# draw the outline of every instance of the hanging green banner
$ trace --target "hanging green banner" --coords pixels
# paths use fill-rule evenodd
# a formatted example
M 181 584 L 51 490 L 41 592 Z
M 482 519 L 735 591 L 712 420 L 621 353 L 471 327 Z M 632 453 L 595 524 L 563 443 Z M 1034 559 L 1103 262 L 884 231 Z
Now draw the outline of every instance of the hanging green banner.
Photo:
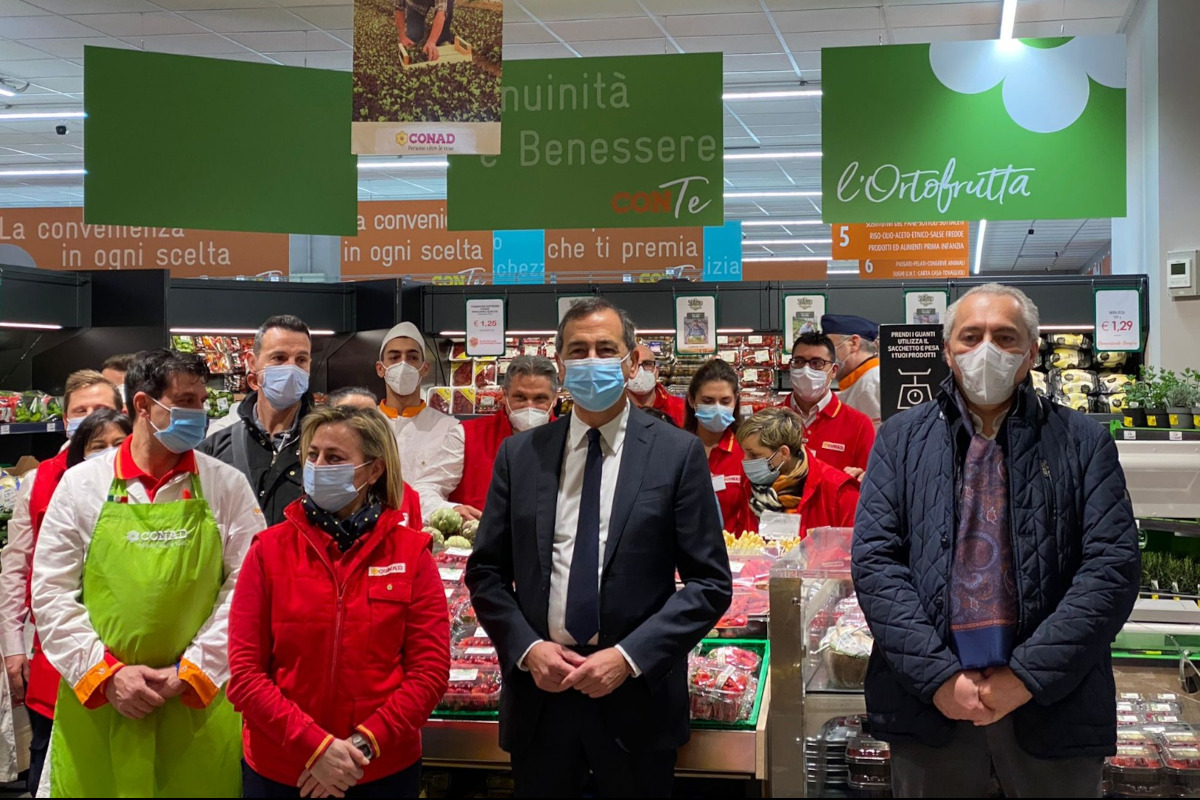
M 1119 217 L 1126 215 L 1125 46 L 1123 35 L 1102 37 L 951 42 L 929 44 L 822 49 L 822 187 L 824 220 L 841 223 L 1000 219 Z
M 722 55 L 718 53 L 513 61 L 505 65 L 503 91 L 503 124 L 500 156 L 451 156 L 448 174 L 448 228 L 452 230 L 556 228 L 674 227 L 724 224 L 723 195 Z

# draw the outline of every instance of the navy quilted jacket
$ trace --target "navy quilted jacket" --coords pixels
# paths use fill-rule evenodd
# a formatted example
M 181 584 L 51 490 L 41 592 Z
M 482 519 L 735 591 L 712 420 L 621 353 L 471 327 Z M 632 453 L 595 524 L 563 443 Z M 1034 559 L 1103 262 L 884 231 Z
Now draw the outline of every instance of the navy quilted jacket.
M 1103 427 L 1082 415 L 1039 398 L 1026 380 L 998 437 L 1007 455 L 1019 618 L 1011 667 L 1033 694 L 1033 700 L 1012 714 L 1017 737 L 1029 754 L 1043 758 L 1102 756 L 1116 752 L 1115 694 L 1110 645 L 1134 607 L 1140 575 L 1138 536 L 1115 443 Z M 860 603 L 876 641 L 866 680 L 866 701 L 873 732 L 885 740 L 910 738 L 935 747 L 948 742 L 954 724 L 933 706 L 934 693 L 961 668 L 950 635 L 950 578 L 957 519 L 957 484 L 970 437 L 953 396 L 953 377 L 946 380 L 937 400 L 900 413 L 880 427 L 862 487 L 853 543 L 853 577 Z

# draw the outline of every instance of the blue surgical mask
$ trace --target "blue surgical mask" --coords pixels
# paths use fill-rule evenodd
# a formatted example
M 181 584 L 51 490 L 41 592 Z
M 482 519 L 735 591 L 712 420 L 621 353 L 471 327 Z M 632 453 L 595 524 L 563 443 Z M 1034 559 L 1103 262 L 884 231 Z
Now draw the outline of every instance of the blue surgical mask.
M 339 512 L 356 499 L 362 488 L 354 486 L 354 471 L 361 465 L 343 464 L 319 465 L 307 460 L 303 467 L 303 484 L 305 492 L 317 506 L 331 513 Z
M 85 418 L 81 416 L 80 418 L 68 419 L 65 420 L 65 427 L 66 437 L 70 439 L 82 423 Z
M 84 456 L 85 461 L 88 461 L 103 457 L 117 450 L 119 446 L 115 446 L 96 451 L 95 451 Z
M 743 469 L 749 481 L 756 486 L 771 486 L 779 477 L 782 466 L 773 468 L 770 465 L 770 461 L 779 452 L 778 450 L 767 458 L 749 459 L 743 461 Z
M 566 372 L 564 386 L 570 393 L 573 400 L 584 410 L 595 413 L 604 411 L 612 407 L 621 399 L 626 387 L 626 380 L 623 368 L 625 358 L 589 358 L 564 361 Z
M 157 400 L 153 400 L 156 404 L 170 412 L 170 422 L 166 429 L 159 429 L 151 423 L 155 430 L 155 436 L 162 445 L 173 453 L 180 454 L 193 450 L 202 443 L 206 435 L 208 423 L 207 412 L 203 409 L 192 409 L 180 407 L 168 407 Z
M 267 366 L 261 372 L 261 391 L 268 403 L 276 410 L 282 410 L 290 408 L 297 403 L 309 388 L 309 373 L 294 364 Z
M 734 420 L 734 413 L 732 408 L 718 404 L 702 404 L 695 407 L 695 416 L 700 425 L 709 431 L 715 433 L 723 432 L 731 426 Z

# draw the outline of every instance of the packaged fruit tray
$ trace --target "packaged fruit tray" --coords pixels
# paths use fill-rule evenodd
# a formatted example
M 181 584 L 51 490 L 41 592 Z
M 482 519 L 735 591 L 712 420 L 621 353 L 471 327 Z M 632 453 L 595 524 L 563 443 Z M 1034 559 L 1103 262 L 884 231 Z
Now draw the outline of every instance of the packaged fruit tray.
M 752 731 L 756 729 L 761 709 L 763 695 L 766 686 L 770 652 L 770 642 L 763 640 L 723 639 L 705 639 L 700 646 L 700 652 L 705 655 L 718 648 L 741 648 L 757 655 L 760 660 L 756 674 L 757 684 L 753 705 L 746 720 L 735 723 L 725 723 L 710 721 L 692 720 L 691 727 L 698 729 Z M 448 692 L 448 698 L 443 700 L 443 707 L 434 710 L 431 719 L 490 720 L 498 719 L 498 712 L 494 710 L 452 710 L 444 705 L 478 705 L 473 702 L 454 702 L 455 699 L 461 700 L 461 694 L 456 698 L 450 697 Z

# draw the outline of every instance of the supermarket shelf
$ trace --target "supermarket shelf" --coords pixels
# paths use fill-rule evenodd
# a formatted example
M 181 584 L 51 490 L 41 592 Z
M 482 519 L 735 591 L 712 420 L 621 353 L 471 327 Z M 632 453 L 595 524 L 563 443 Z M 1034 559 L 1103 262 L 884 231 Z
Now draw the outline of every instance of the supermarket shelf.
M 764 693 L 756 730 L 692 729 L 690 741 L 679 750 L 676 774 L 741 779 L 765 780 L 766 776 L 766 734 L 770 697 L 769 686 Z M 428 767 L 444 767 L 489 769 L 506 768 L 510 762 L 509 756 L 498 746 L 498 722 L 494 720 L 443 719 L 433 718 L 423 727 L 423 763 Z
M 14 423 L 0 424 L 0 436 L 7 435 L 32 434 L 45 433 L 63 433 L 65 429 L 61 420 L 55 420 L 48 422 L 26 423 Z
M 1129 428 L 1119 427 L 1114 432 L 1114 437 L 1119 441 L 1175 441 L 1200 442 L 1200 430 L 1190 429 L 1142 428 Z
M 1177 536 L 1192 538 L 1200 538 L 1200 520 L 1190 519 L 1173 519 L 1149 517 L 1137 517 L 1138 528 L 1143 530 L 1173 533 Z

